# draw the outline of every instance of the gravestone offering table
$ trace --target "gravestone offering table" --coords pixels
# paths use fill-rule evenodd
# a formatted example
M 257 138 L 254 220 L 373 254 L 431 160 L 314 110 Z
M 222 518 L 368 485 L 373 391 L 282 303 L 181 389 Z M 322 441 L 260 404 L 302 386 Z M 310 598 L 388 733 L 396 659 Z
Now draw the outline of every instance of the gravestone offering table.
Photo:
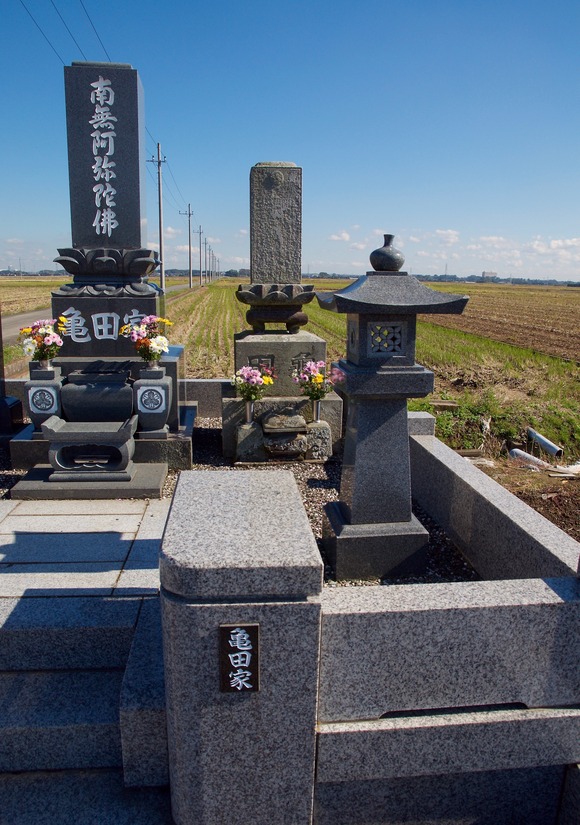
M 348 408 L 343 465 L 339 501 L 325 506 L 324 543 L 335 568 L 337 579 L 361 579 L 417 572 L 424 563 L 428 534 L 412 513 L 407 398 L 427 396 L 433 389 L 433 373 L 415 362 L 416 316 L 420 313 L 462 313 L 468 298 L 440 293 L 426 288 L 414 277 L 398 270 L 405 259 L 398 253 L 371 256 L 374 266 L 391 266 L 391 270 L 371 271 L 343 291 L 317 295 L 320 306 L 330 311 L 347 314 L 347 358 L 338 363 L 345 375 L 343 389 L 348 401 Z M 388 247 L 393 236 L 385 236 Z

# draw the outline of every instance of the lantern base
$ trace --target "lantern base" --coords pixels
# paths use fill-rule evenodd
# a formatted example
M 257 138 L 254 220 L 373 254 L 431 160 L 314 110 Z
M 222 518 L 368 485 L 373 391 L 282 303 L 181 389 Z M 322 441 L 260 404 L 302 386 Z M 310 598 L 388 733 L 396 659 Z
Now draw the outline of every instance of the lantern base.
M 331 502 L 324 507 L 323 534 L 323 545 L 330 563 L 334 569 L 337 581 L 361 579 L 360 580 L 425 573 L 429 533 L 413 515 L 408 522 L 379 523 L 367 524 L 350 524 L 346 520 L 339 502 Z

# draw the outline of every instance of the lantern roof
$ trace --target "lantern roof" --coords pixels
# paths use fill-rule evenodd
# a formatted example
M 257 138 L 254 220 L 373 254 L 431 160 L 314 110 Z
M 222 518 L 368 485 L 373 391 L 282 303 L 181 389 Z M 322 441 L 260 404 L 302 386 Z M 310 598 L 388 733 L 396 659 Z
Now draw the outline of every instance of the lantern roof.
M 372 271 L 361 277 L 351 285 L 337 292 L 317 293 L 317 298 L 321 308 L 338 313 L 396 315 L 435 314 L 459 314 L 463 312 L 469 298 L 465 296 L 440 292 L 430 289 L 418 281 L 416 277 L 404 272 L 380 272 Z

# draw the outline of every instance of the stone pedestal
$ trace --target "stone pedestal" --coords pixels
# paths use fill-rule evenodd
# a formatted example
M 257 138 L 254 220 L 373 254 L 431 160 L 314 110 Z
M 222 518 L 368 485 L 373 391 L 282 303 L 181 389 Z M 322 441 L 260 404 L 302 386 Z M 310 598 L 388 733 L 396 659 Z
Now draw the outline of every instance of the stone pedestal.
M 309 361 L 326 361 L 326 342 L 318 336 L 302 330 L 294 334 L 271 330 L 260 334 L 245 331 L 234 335 L 234 349 L 235 371 L 246 365 L 254 366 L 265 365 L 274 369 L 277 377 L 269 395 L 284 396 L 297 396 L 301 390 L 292 379 L 293 370 L 299 370 Z
M 287 471 L 275 470 L 271 472 L 185 472 L 180 475 L 164 536 L 160 564 L 169 757 L 173 819 L 177 825 L 220 825 L 226 821 L 260 825 L 310 825 L 312 816 L 322 565 L 293 476 Z
M 61 395 L 62 381 L 60 368 L 41 369 L 38 362 L 33 361 L 29 365 L 30 380 L 25 383 L 26 401 L 27 412 L 34 426 L 33 438 L 44 438 L 41 431 L 41 424 L 53 415 L 61 416 Z
M 281 397 L 276 396 L 255 402 L 254 409 L 256 432 L 251 438 L 257 448 L 258 442 L 258 430 L 263 447 L 263 431 L 260 423 L 262 418 L 273 413 L 292 412 L 304 416 L 311 437 L 318 441 L 320 430 L 315 431 L 312 425 L 312 401 L 305 397 Z M 242 461 L 251 460 L 263 460 L 260 458 L 248 459 L 249 453 L 244 452 L 244 457 L 237 453 L 237 443 L 250 438 L 248 433 L 238 435 L 238 430 L 244 422 L 244 400 L 237 398 L 222 398 L 222 445 L 224 456 Z M 326 458 L 339 450 L 342 436 L 342 399 L 332 391 L 321 402 L 321 423 L 326 425 L 324 440 Z M 321 451 L 317 448 L 315 458 L 322 458 Z M 310 446 L 314 447 L 314 440 Z
M 165 376 L 165 368 L 157 366 L 153 363 L 146 368 L 142 368 L 139 374 L 139 379 L 133 384 L 134 408 L 138 416 L 140 437 L 145 439 L 158 438 L 168 438 L 168 427 L 166 423 L 169 415 L 172 393 L 172 381 Z
M 277 376 L 268 396 L 255 404 L 255 424 L 251 427 L 241 427 L 243 420 L 243 400 L 227 398 L 223 400 L 222 422 L 223 454 L 239 461 L 265 461 L 274 458 L 300 458 L 308 460 L 323 460 L 331 455 L 341 437 L 342 402 L 335 393 L 330 393 L 321 403 L 322 422 L 315 428 L 312 422 L 312 402 L 306 397 L 298 395 L 299 388 L 292 378 L 293 370 L 301 370 L 308 361 L 326 361 L 326 342 L 314 334 L 301 330 L 294 334 L 277 331 L 266 331 L 260 334 L 249 332 L 238 333 L 234 337 L 236 371 L 245 365 L 257 366 L 264 365 L 273 369 Z M 279 435 L 272 440 L 269 435 L 262 432 L 261 421 L 271 413 L 304 416 L 308 426 L 303 435 L 289 436 L 286 445 L 282 444 Z

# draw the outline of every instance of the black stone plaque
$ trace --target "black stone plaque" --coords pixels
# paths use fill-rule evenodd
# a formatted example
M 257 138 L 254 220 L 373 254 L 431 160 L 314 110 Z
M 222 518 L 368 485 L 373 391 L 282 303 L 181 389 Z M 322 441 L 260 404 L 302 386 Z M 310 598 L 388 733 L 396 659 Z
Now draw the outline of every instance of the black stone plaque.
M 226 624 L 219 627 L 220 635 L 219 639 L 220 651 L 220 692 L 242 693 L 259 691 L 259 624 Z
M 145 160 L 144 156 L 142 88 L 137 71 L 127 64 L 101 63 L 74 63 L 65 69 L 65 85 L 72 234 L 73 248 L 96 247 L 121 249 L 142 248 L 145 243 L 142 233 L 145 211 Z
M 132 297 L 90 297 L 74 296 L 68 297 L 52 297 L 53 317 L 58 318 L 63 315 L 66 319 L 66 330 L 62 335 L 64 343 L 59 356 L 103 357 L 107 356 L 122 357 L 137 357 L 135 345 L 130 339 L 120 335 L 120 330 L 125 324 L 138 324 L 142 317 L 159 312 L 156 296 Z

